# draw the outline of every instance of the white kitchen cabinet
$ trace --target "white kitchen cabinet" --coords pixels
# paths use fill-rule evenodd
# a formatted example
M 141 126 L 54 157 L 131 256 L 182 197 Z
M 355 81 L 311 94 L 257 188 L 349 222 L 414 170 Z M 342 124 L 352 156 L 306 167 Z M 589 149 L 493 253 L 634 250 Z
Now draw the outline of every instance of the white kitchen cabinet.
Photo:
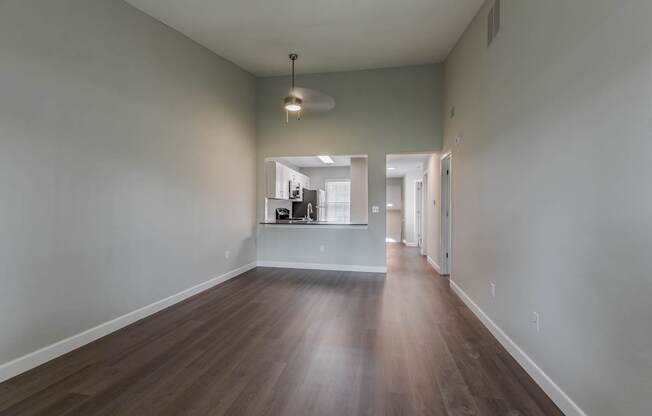
M 299 181 L 301 185 L 301 187 L 306 189 L 310 189 L 310 177 L 307 176 L 299 173 Z
M 302 189 L 306 188 L 310 189 L 310 179 L 309 177 L 286 166 L 278 162 L 270 161 L 265 163 L 267 190 L 267 198 L 276 199 L 290 199 L 290 184 L 299 184 L 301 190 L 299 199 L 293 199 L 293 201 L 300 201 L 302 196 Z
M 271 161 L 266 163 L 265 168 L 266 172 L 267 192 L 267 198 L 276 199 L 290 199 L 289 191 L 290 175 L 289 168 L 277 162 Z

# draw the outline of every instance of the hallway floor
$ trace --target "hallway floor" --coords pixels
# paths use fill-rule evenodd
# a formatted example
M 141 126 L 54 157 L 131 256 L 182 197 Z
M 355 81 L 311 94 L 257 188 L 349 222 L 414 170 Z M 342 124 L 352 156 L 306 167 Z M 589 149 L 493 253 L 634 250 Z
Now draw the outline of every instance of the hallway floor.
M 0 385 L 0 415 L 352 415 L 441 415 L 552 416 L 562 414 L 447 286 L 448 280 L 436 274 L 416 250 L 397 244 L 387 244 L 388 275 L 263 268 L 256 269 Z

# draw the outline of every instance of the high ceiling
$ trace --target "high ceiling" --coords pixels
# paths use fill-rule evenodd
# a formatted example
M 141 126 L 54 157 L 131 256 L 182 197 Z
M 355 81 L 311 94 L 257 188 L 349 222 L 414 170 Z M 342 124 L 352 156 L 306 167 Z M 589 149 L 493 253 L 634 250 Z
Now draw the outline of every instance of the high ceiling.
M 317 73 L 413 65 L 439 62 L 443 61 L 482 4 L 483 0 L 219 0 L 124 0 L 257 76 L 284 75 L 289 71 L 288 52 L 299 52 L 297 73 Z

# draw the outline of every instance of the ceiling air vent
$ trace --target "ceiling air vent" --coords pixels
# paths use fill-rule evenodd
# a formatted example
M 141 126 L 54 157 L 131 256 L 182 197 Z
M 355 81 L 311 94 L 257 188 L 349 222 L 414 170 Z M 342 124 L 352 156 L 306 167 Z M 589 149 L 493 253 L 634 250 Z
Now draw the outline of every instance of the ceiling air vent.
M 501 19 L 501 13 L 500 0 L 496 0 L 493 6 L 489 11 L 487 21 L 487 46 L 491 45 L 498 34 L 500 29 Z

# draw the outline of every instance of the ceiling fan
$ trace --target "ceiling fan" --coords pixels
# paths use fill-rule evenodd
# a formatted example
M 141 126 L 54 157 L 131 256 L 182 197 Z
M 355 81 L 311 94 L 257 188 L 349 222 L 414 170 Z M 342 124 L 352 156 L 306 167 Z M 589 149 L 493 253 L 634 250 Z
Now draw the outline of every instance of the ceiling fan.
M 327 94 L 314 90 L 295 86 L 295 62 L 298 58 L 298 54 L 292 52 L 289 56 L 291 63 L 292 70 L 291 79 L 291 85 L 289 95 L 285 97 L 283 101 L 286 112 L 286 122 L 289 122 L 289 113 L 297 114 L 297 119 L 301 119 L 302 112 L 326 112 L 332 110 L 335 106 L 335 100 Z

